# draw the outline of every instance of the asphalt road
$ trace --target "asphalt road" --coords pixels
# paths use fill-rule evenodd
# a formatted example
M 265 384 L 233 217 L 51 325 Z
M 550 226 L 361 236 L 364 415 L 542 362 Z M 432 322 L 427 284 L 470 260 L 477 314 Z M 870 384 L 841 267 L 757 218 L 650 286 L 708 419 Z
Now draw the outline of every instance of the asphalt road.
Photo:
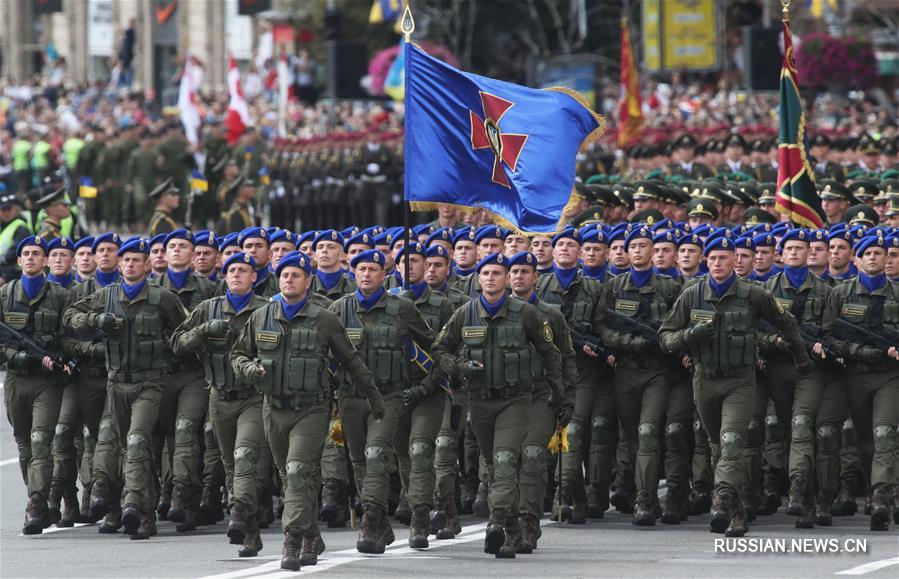
M 793 528 L 793 519 L 781 514 L 762 518 L 750 525 L 749 539 L 772 542 L 742 545 L 746 549 L 781 549 L 789 552 L 716 552 L 715 540 L 723 537 L 708 532 L 708 515 L 693 518 L 681 525 L 639 529 L 631 525 L 630 517 L 609 511 L 604 520 L 588 522 L 585 526 L 560 525 L 545 519 L 538 551 L 532 555 L 520 555 L 514 560 L 499 560 L 483 553 L 484 521 L 466 516 L 462 536 L 443 542 L 432 538 L 430 550 L 420 552 L 406 547 L 407 529 L 398 524 L 393 525 L 398 539 L 384 555 L 364 556 L 355 551 L 356 530 L 323 530 L 328 549 L 315 567 L 304 567 L 300 574 L 319 573 L 344 576 L 551 577 L 682 577 L 686 578 L 799 577 L 820 577 L 838 574 L 861 575 L 876 578 L 899 578 L 899 532 L 875 533 L 868 530 L 867 517 L 837 518 L 833 527 L 802 531 Z M 17 465 L 17 453 L 8 422 L 0 423 L 0 576 L 4 578 L 205 578 L 226 579 L 291 577 L 297 574 L 279 570 L 281 537 L 279 525 L 263 532 L 264 547 L 259 557 L 238 559 L 236 546 L 228 545 L 224 522 L 186 535 L 177 534 L 172 523 L 159 523 L 159 536 L 135 543 L 123 535 L 99 535 L 94 525 L 77 526 L 73 529 L 48 528 L 42 536 L 21 536 L 26 493 Z M 864 553 L 846 552 L 862 541 L 866 542 Z M 820 540 L 795 546 L 792 541 L 811 538 Z

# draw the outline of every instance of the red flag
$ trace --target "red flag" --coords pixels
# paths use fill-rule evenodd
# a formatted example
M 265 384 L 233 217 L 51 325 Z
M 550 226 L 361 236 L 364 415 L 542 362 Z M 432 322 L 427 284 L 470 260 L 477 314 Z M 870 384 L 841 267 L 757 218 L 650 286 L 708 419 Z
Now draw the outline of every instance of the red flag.
M 228 59 L 228 71 L 227 78 L 230 96 L 230 101 L 224 123 L 227 131 L 227 140 L 230 145 L 234 144 L 245 131 L 246 127 L 251 125 L 251 121 L 248 108 L 240 83 L 240 72 L 233 57 L 229 52 Z
M 640 133 L 644 120 L 642 111 L 640 89 L 640 80 L 630 42 L 630 30 L 626 13 L 621 20 L 620 75 L 619 128 L 618 139 L 619 145 L 624 146 Z

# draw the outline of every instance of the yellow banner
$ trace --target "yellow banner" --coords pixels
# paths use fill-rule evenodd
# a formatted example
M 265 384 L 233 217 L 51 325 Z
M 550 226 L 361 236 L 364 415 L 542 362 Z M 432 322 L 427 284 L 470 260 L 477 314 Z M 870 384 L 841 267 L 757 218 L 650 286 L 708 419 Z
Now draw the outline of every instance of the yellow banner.
M 661 57 L 661 30 L 660 26 L 661 14 L 660 0 L 645 0 L 642 7 L 643 51 L 643 61 L 646 69 L 652 71 L 658 71 L 662 68 Z
M 661 3 L 663 39 L 663 68 L 671 69 L 703 70 L 718 67 L 718 30 L 716 0 L 666 0 Z

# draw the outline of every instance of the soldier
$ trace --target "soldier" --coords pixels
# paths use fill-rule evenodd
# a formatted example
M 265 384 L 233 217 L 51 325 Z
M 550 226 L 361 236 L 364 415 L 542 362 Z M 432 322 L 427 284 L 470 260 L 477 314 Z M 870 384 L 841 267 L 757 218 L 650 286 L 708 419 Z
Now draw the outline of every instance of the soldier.
M 528 410 L 528 421 L 527 432 L 521 449 L 522 461 L 519 479 L 521 542 L 517 547 L 517 553 L 531 554 L 536 547 L 540 533 L 539 528 L 547 485 L 547 447 L 555 427 L 564 428 L 569 424 L 575 407 L 567 394 L 572 392 L 577 378 L 577 366 L 567 324 L 561 311 L 539 300 L 535 292 L 538 279 L 536 256 L 528 252 L 522 252 L 510 258 L 510 286 L 513 296 L 536 306 L 553 332 L 555 346 L 560 352 L 562 363 L 562 376 L 567 392 L 550 391 L 550 383 L 542 376 L 536 376 L 533 384 L 531 404 Z
M 716 173 L 733 173 L 742 172 L 747 174 L 751 173 L 751 168 L 744 165 L 742 161 L 745 156 L 747 151 L 747 147 L 745 139 L 740 134 L 731 134 L 724 142 L 724 157 L 723 162 L 716 167 Z
M 395 539 L 387 515 L 387 500 L 389 481 L 389 463 L 393 453 L 393 442 L 398 421 L 404 409 L 402 394 L 411 384 L 406 340 L 411 340 L 426 351 L 432 351 L 433 333 L 410 300 L 386 292 L 383 286 L 386 274 L 384 268 L 385 256 L 378 250 L 369 250 L 358 255 L 351 264 L 355 269 L 358 288 L 355 293 L 339 299 L 329 308 L 340 317 L 353 343 L 371 371 L 375 384 L 384 396 L 385 416 L 379 421 L 368 409 L 358 376 L 338 375 L 339 410 L 357 485 L 361 485 L 361 496 L 364 512 L 357 550 L 364 553 L 380 553 Z
M 813 158 L 814 164 L 814 171 L 817 178 L 822 180 L 826 179 L 838 181 L 842 181 L 845 175 L 843 167 L 838 163 L 833 162 L 829 157 L 832 143 L 829 137 L 822 133 L 817 133 L 811 140 L 809 144 L 809 150 Z
M 312 245 L 317 265 L 316 273 L 312 281 L 312 291 L 334 300 L 353 292 L 355 288 L 355 284 L 347 278 L 341 266 L 341 258 L 343 254 L 344 242 L 342 235 L 331 229 L 320 232 L 315 238 Z
M 155 200 L 156 204 L 154 211 L 149 223 L 148 232 L 149 237 L 154 237 L 160 234 L 168 233 L 178 228 L 178 225 L 172 217 L 172 213 L 180 206 L 180 199 L 179 190 L 173 186 L 173 180 L 170 178 L 164 181 L 151 191 L 148 196 L 151 200 Z
M 165 239 L 168 233 L 161 233 L 149 239 L 149 244 L 150 250 L 149 254 L 150 278 L 155 278 L 163 275 L 166 273 L 168 266 L 165 249 Z
M 899 286 L 886 279 L 885 270 L 887 251 L 883 236 L 874 235 L 863 238 L 855 248 L 860 270 L 858 276 L 833 288 L 823 310 L 822 331 L 834 353 L 847 362 L 849 403 L 854 423 L 871 424 L 873 431 L 873 445 L 860 445 L 864 458 L 870 466 L 870 527 L 872 531 L 888 531 L 894 498 L 896 429 L 899 418 L 899 354 L 896 344 L 886 348 L 848 333 L 840 325 L 856 326 L 875 333 L 887 329 L 899 331 Z M 815 344 L 815 353 L 822 356 L 823 348 L 820 344 Z M 896 244 L 895 237 L 891 237 L 891 244 Z
M 476 231 L 472 226 L 458 230 L 453 237 L 453 259 L 455 276 L 455 281 L 454 285 L 458 290 L 462 280 L 475 272 L 475 267 L 477 263 L 477 246 L 475 242 Z
M 689 134 L 682 134 L 673 144 L 674 149 L 673 153 L 678 162 L 667 165 L 671 175 L 679 175 L 689 179 L 694 179 L 699 180 L 713 177 L 714 173 L 707 165 L 694 160 L 697 144 L 695 138 Z
M 609 249 L 608 237 L 604 231 L 598 228 L 593 228 L 588 230 L 581 228 L 582 240 L 581 254 L 583 263 L 581 271 L 584 276 L 602 283 L 607 279 L 609 263 L 608 261 Z
M 274 273 L 281 258 L 289 253 L 297 250 L 296 245 L 296 237 L 291 231 L 284 229 L 280 229 L 270 234 L 270 249 L 271 257 L 269 265 L 270 272 Z
M 850 193 L 847 187 L 835 180 L 826 180 L 821 183 L 823 187 L 820 192 L 821 206 L 824 213 L 826 221 L 825 225 L 828 229 L 829 227 L 845 221 L 846 212 L 850 204 L 858 202 Z
M 477 248 L 477 259 L 480 260 L 488 255 L 502 251 L 505 232 L 501 227 L 494 225 L 484 225 L 476 230 L 473 240 Z M 464 280 L 460 278 L 458 289 L 473 299 L 477 297 L 480 291 L 478 275 L 474 274 L 470 274 Z
M 66 313 L 64 321 L 66 327 L 74 331 L 96 329 L 103 333 L 108 372 L 107 402 L 106 411 L 99 428 L 91 502 L 92 513 L 98 517 L 106 514 L 110 488 L 119 488 L 120 476 L 117 460 L 97 461 L 97 454 L 117 458 L 118 449 L 124 449 L 124 507 L 120 518 L 126 533 L 134 539 L 146 539 L 155 533 L 155 495 L 156 481 L 153 470 L 151 438 L 157 419 L 170 359 L 166 340 L 184 319 L 186 312 L 177 297 L 166 289 L 148 284 L 148 249 L 146 240 L 138 238 L 125 243 L 118 251 L 123 282 L 107 286 L 75 303 Z
M 553 269 L 552 252 L 552 236 L 536 234 L 531 238 L 531 250 L 538 262 L 538 274 L 541 275 L 548 273 L 552 273 Z
M 680 275 L 685 278 L 694 278 L 703 274 L 702 268 L 704 243 L 699 236 L 694 233 L 692 234 L 686 234 L 679 238 L 677 242 L 677 265 Z
M 229 209 L 223 212 L 216 226 L 216 234 L 225 235 L 231 232 L 241 231 L 256 225 L 255 212 L 253 201 L 255 197 L 255 184 L 252 180 L 245 177 L 239 177 L 230 185 L 230 190 L 234 191 L 234 199 Z
M 270 248 L 269 235 L 264 228 L 253 226 L 242 230 L 237 238 L 237 243 L 242 251 L 251 255 L 257 263 L 257 278 L 254 284 L 254 293 L 264 298 L 268 298 L 278 293 L 278 281 L 272 273 L 269 267 L 270 255 Z
M 752 272 L 749 276 L 749 280 L 763 283 L 767 281 L 781 270 L 775 265 L 775 261 L 777 242 L 775 235 L 771 233 L 763 233 L 758 235 L 753 236 L 752 240 L 755 251 L 752 268 Z
M 61 224 L 63 220 L 71 215 L 70 204 L 67 197 L 65 188 L 60 188 L 44 196 L 37 200 L 36 204 L 46 212 L 46 216 L 41 223 L 38 235 L 46 242 L 62 236 L 62 228 Z
M 264 395 L 262 414 L 265 433 L 284 483 L 285 506 L 282 521 L 285 535 L 280 568 L 297 571 L 303 565 L 315 565 L 324 547 L 315 522 L 317 495 L 320 484 L 319 462 L 330 415 L 328 406 L 327 359 L 332 356 L 351 377 L 358 393 L 367 406 L 373 423 L 380 422 L 384 417 L 384 401 L 372 382 L 372 375 L 358 357 L 337 316 L 307 299 L 312 272 L 308 257 L 301 253 L 282 259 L 276 272 L 279 278 L 282 300 L 261 307 L 252 314 L 232 350 L 232 367 L 237 378 L 256 384 L 256 389 Z
M 65 289 L 70 289 L 75 281 L 73 272 L 74 254 L 74 248 L 75 244 L 67 237 L 57 237 L 47 243 L 48 253 L 48 280 L 59 285 Z
M 478 265 L 480 296 L 457 310 L 441 331 L 433 351 L 435 366 L 430 376 L 433 381 L 442 380 L 449 374 L 461 373 L 469 399 L 470 420 L 488 470 L 490 515 L 485 540 L 485 552 L 500 558 L 514 558 L 521 539 L 519 520 L 518 471 L 527 428 L 533 382 L 540 374 L 534 371 L 538 358 L 543 367 L 543 375 L 553 392 L 564 392 L 561 370 L 561 356 L 554 344 L 553 330 L 533 305 L 508 295 L 508 259 L 498 252 L 482 258 Z M 560 407 L 564 401 L 553 400 L 554 409 Z
M 60 337 L 60 322 L 68 303 L 67 291 L 55 284 L 48 283 L 43 272 L 47 258 L 47 245 L 40 237 L 28 236 L 16 246 L 17 261 L 22 273 L 21 279 L 11 281 L 0 288 L 0 312 L 3 324 L 36 342 L 45 350 L 43 355 L 15 342 L 13 337 L 4 335 L 3 357 L 7 367 L 4 389 L 7 414 L 19 452 L 19 463 L 28 494 L 23 535 L 39 534 L 51 524 L 48 507 L 52 468 L 51 449 L 54 431 L 59 415 L 63 391 L 60 378 L 48 375 L 54 371 L 70 373 L 69 367 L 54 360 L 49 353 L 60 351 L 65 339 Z
M 237 253 L 227 260 L 223 269 L 227 289 L 225 295 L 212 298 L 200 303 L 172 336 L 172 346 L 175 354 L 195 353 L 200 355 L 205 371 L 206 383 L 209 389 L 209 414 L 226 472 L 230 517 L 227 534 L 232 544 L 240 544 L 239 557 L 256 556 L 262 545 L 259 533 L 257 504 L 259 491 L 269 472 L 259 458 L 269 455 L 265 450 L 268 444 L 263 430 L 262 395 L 248 382 L 235 376 L 229 360 L 230 351 L 250 315 L 269 302 L 253 293 L 252 288 L 256 275 L 255 262 L 249 254 Z
M 748 484 L 743 453 L 749 423 L 753 415 L 756 392 L 754 327 L 757 319 L 765 319 L 781 332 L 794 358 L 805 372 L 810 364 L 795 321 L 774 299 L 770 292 L 738 278 L 734 272 L 734 242 L 726 237 L 720 237 L 707 244 L 705 251 L 709 266 L 709 277 L 684 288 L 660 329 L 660 342 L 664 349 L 672 353 L 688 351 L 694 365 L 694 397 L 703 426 L 709 436 L 713 454 L 717 459 L 715 470 L 715 494 L 712 509 L 711 530 L 731 537 L 745 535 L 747 528 L 744 507 L 740 494 Z
M 195 244 L 192 264 L 194 275 L 205 278 L 214 283 L 218 283 L 219 241 L 215 234 L 209 230 L 201 230 L 194 233 L 194 240 Z

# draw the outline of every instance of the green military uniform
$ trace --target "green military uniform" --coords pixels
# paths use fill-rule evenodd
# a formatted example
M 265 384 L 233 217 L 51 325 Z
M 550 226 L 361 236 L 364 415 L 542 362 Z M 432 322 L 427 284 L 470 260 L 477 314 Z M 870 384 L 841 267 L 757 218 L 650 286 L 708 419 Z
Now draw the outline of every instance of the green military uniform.
M 443 379 L 447 372 L 462 373 L 464 388 L 468 395 L 470 422 L 488 469 L 491 515 L 484 551 L 513 557 L 520 537 L 518 521 L 518 473 L 522 446 L 527 432 L 528 416 L 534 381 L 543 376 L 554 392 L 564 392 L 561 374 L 561 357 L 555 345 L 553 330 L 535 307 L 514 297 L 506 296 L 495 315 L 491 316 L 480 302 L 473 300 L 457 310 L 441 331 L 432 351 L 436 363 L 430 378 L 431 383 Z M 474 369 L 470 362 L 479 362 L 483 367 Z M 558 406 L 561 401 L 553 400 L 553 406 Z
M 705 430 L 709 436 L 715 467 L 716 493 L 713 508 L 712 531 L 738 535 L 745 533 L 745 514 L 740 496 L 749 482 L 743 457 L 749 423 L 752 418 L 757 387 L 755 373 L 756 341 L 753 329 L 760 318 L 768 321 L 782 333 L 794 358 L 807 366 L 809 361 L 795 321 L 774 299 L 769 291 L 737 277 L 719 298 L 707 279 L 685 288 L 660 328 L 660 340 L 664 350 L 675 353 L 688 350 L 694 364 L 694 399 Z
M 158 154 L 155 147 L 141 147 L 130 153 L 128 162 L 129 168 L 131 191 L 127 213 L 130 223 L 144 223 L 150 217 L 149 194 L 156 184 L 160 176 L 157 161 Z
M 7 369 L 4 387 L 4 398 L 7 414 L 19 452 L 19 462 L 29 497 L 24 534 L 39 534 L 49 523 L 47 502 L 51 486 L 52 459 L 51 446 L 61 404 L 64 380 L 59 375 L 51 376 L 42 369 L 40 360 L 13 345 L 12 341 L 4 337 L 2 353 Z M 0 319 L 11 328 L 36 341 L 50 351 L 61 352 L 60 323 L 68 302 L 68 293 L 58 285 L 44 281 L 32 300 L 27 297 L 20 280 L 13 280 L 0 287 Z
M 327 373 L 328 358 L 333 357 L 351 378 L 358 394 L 370 403 L 372 412 L 379 416 L 384 413 L 381 397 L 372 383 L 371 375 L 357 355 L 339 319 L 333 313 L 313 302 L 307 302 L 291 319 L 287 319 L 280 302 L 273 302 L 253 312 L 232 350 L 232 367 L 237 378 L 255 383 L 258 391 L 264 394 L 263 419 L 265 433 L 284 483 L 284 508 L 282 526 L 285 532 L 285 557 L 295 559 L 300 539 L 315 541 L 317 536 L 316 507 L 320 478 L 319 460 L 327 432 L 330 413 Z M 260 378 L 259 369 L 265 369 Z
M 124 505 L 137 507 L 141 515 L 140 526 L 150 532 L 155 525 L 156 479 L 153 466 L 151 438 L 158 416 L 171 357 L 167 343 L 169 337 L 185 318 L 186 312 L 178 298 L 166 289 L 148 283 L 130 300 L 120 284 L 107 286 L 75 303 L 66 314 L 64 322 L 68 328 L 77 332 L 97 328 L 105 328 L 105 353 L 108 373 L 107 404 L 99 429 L 92 494 L 92 512 L 95 517 L 105 515 L 108 489 L 119 487 L 121 478 L 118 459 L 119 449 L 124 449 Z M 125 531 L 137 532 L 129 522 Z M 118 319 L 119 323 L 113 323 L 112 316 Z
M 37 235 L 46 242 L 48 242 L 58 237 L 62 237 L 62 228 L 60 224 L 52 221 L 48 218 L 42 220 Z
M 152 214 L 148 227 L 148 237 L 152 238 L 157 235 L 163 233 L 168 233 L 178 228 L 178 224 L 174 220 L 169 212 L 157 207 Z
M 312 292 L 324 296 L 333 301 L 343 296 L 353 293 L 356 289 L 356 284 L 346 276 L 342 275 L 332 288 L 326 288 L 317 275 L 313 277 L 310 289 Z
M 231 232 L 238 232 L 248 227 L 255 225 L 255 221 L 253 215 L 251 215 L 251 207 L 236 200 L 235 200 L 227 211 L 222 213 L 219 222 L 216 227 L 216 233 L 220 235 L 224 235 Z

